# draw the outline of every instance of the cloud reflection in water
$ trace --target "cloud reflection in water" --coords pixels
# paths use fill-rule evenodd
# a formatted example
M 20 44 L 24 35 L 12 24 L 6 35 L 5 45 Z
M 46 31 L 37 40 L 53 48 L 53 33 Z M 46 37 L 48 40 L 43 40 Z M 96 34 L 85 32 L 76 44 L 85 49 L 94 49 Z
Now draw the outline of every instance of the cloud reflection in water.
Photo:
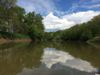
M 31 69 L 27 68 L 23 68 L 22 72 L 21 72 L 16 75 L 94 75 L 94 73 L 92 72 L 96 71 L 96 68 L 95 68 L 88 62 L 84 60 L 77 58 L 74 57 L 68 53 L 63 51 L 57 50 L 54 48 L 45 48 L 44 51 L 43 56 L 41 58 L 41 64 L 40 66 L 36 68 L 34 67 Z
M 60 63 L 61 65 L 76 69 L 82 71 L 88 72 L 92 72 L 96 71 L 96 68 L 95 68 L 88 62 L 84 60 L 77 58 L 74 57 L 68 53 L 63 51 L 57 50 L 54 48 L 46 48 L 45 47 L 44 52 L 41 62 L 46 64 L 47 67 L 50 68 L 55 64 Z

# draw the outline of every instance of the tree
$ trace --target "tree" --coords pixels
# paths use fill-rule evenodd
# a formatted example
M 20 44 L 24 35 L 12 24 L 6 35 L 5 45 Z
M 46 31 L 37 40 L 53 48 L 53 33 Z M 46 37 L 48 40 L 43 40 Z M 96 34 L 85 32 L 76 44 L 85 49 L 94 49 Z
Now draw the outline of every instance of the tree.
M 90 39 L 92 39 L 93 36 L 91 31 L 89 30 L 85 30 L 81 35 L 79 40 L 86 41 Z
M 0 30 L 7 31 L 11 30 L 12 25 L 11 27 L 12 23 L 12 21 L 11 17 L 13 16 L 13 12 L 11 12 L 12 10 L 12 8 L 16 6 L 16 0 L 0 0 Z
M 42 23 L 42 19 L 41 15 L 37 14 L 36 15 L 33 11 L 32 13 L 28 13 L 25 17 L 25 22 L 24 20 L 25 26 L 24 27 L 27 32 L 27 33 L 33 41 L 40 40 L 42 40 L 42 36 L 44 31 L 44 28 Z
M 13 22 L 9 24 L 12 26 L 11 28 L 11 31 L 18 33 L 24 33 L 24 29 L 23 28 L 24 24 L 24 20 L 25 10 L 22 8 L 17 6 L 12 8 L 11 7 L 9 14 L 10 18 L 9 16 L 9 18 L 11 21 L 9 22 Z M 11 12 L 12 14 L 10 16 L 10 14 Z M 13 25 L 11 25 L 11 24 L 12 24 Z

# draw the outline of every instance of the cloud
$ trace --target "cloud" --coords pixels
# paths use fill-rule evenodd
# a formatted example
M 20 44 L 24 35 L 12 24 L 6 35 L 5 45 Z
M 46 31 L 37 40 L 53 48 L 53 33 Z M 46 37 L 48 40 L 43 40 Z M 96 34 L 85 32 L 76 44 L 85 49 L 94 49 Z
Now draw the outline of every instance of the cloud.
M 90 5 L 81 5 L 82 8 L 92 9 L 96 9 L 100 8 L 100 4 L 92 4 Z
M 100 9 L 100 0 L 78 0 L 80 1 L 76 3 L 72 3 L 72 5 L 68 11 L 68 13 L 72 13 L 77 11 L 86 10 L 99 10 L 100 11 L 99 7 Z
M 73 21 L 69 21 L 65 18 L 60 18 L 56 16 L 53 15 L 53 13 L 48 14 L 46 17 L 45 16 L 43 22 L 46 30 L 49 29 L 53 29 L 60 30 L 69 28 L 69 27 L 74 25 L 75 23 Z
M 55 66 L 53 65 L 59 63 L 64 66 L 69 67 L 76 69 L 80 71 L 91 72 L 95 72 L 97 69 L 92 66 L 89 62 L 79 59 L 78 59 L 74 57 L 68 53 L 63 51 L 56 50 L 55 48 L 45 48 L 44 51 L 41 62 L 45 64 L 47 68 L 48 67 L 50 69 L 53 67 L 51 66 Z
M 100 4 L 95 4 L 97 5 L 90 6 L 93 8 L 100 8 Z
M 56 17 L 58 16 L 53 15 L 53 13 L 48 14 L 45 18 L 44 16 L 43 23 L 44 25 L 46 30 L 50 29 L 54 29 L 59 30 L 67 29 L 77 24 L 79 24 L 87 22 L 91 20 L 92 19 L 94 18 L 92 17 L 99 15 L 100 13 L 99 11 L 86 11 L 84 12 L 80 12 L 69 14 L 62 16 L 62 18 Z
M 91 1 L 86 1 L 80 2 L 80 7 L 79 5 L 80 8 L 93 9 L 100 8 L 100 0 L 89 0 Z
M 74 24 L 79 24 L 84 23 L 89 21 L 95 16 L 99 15 L 100 13 L 99 11 L 83 11 L 85 12 L 80 12 L 69 14 L 62 17 L 65 18 L 69 20 L 70 21 L 74 21 L 76 23 Z
M 44 13 L 48 13 L 55 10 L 56 8 L 54 3 L 53 0 L 29 0 L 31 1 L 27 0 L 18 0 L 18 3 L 17 4 L 22 7 L 26 9 L 26 12 L 30 12 L 35 11 L 35 12 L 43 14 Z
M 95 4 L 97 5 L 93 5 L 89 8 L 100 8 L 100 4 Z

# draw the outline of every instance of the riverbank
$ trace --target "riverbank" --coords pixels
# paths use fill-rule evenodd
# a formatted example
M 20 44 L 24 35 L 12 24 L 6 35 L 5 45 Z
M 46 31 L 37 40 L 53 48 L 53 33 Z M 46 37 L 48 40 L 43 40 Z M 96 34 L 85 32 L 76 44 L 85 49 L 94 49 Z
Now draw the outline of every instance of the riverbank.
M 98 36 L 90 40 L 88 41 L 92 43 L 96 43 L 100 44 L 100 36 Z
M 98 36 L 92 39 L 87 41 L 87 43 L 99 49 L 100 49 L 100 36 Z
M 0 44 L 12 42 L 18 43 L 19 42 L 31 42 L 31 39 L 25 39 L 27 38 L 23 39 L 15 39 L 13 40 L 0 38 Z

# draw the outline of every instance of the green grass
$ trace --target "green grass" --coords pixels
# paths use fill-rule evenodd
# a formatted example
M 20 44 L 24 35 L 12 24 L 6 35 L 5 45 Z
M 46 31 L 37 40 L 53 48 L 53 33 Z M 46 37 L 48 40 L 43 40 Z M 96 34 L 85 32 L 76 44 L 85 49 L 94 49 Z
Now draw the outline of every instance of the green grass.
M 29 38 L 28 35 L 16 33 L 6 32 L 0 31 L 0 38 L 9 39 L 18 39 Z

